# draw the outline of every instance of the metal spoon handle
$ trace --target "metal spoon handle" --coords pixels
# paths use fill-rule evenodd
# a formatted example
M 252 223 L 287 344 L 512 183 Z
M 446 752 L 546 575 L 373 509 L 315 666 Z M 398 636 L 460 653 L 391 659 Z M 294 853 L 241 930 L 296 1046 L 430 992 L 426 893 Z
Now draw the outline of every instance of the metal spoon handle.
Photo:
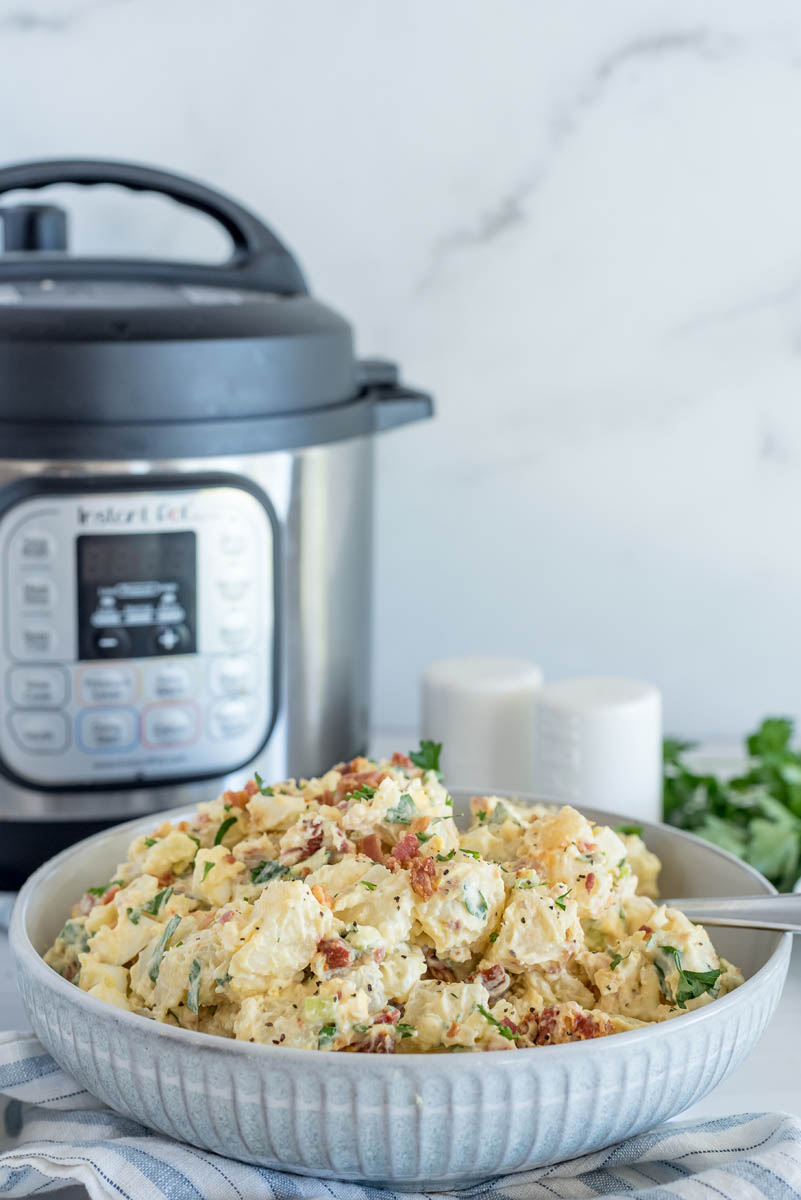
M 726 898 L 702 898 L 672 899 L 664 902 L 670 907 L 678 909 L 694 922 L 702 925 L 739 927 L 801 933 L 801 893 L 748 896 Z

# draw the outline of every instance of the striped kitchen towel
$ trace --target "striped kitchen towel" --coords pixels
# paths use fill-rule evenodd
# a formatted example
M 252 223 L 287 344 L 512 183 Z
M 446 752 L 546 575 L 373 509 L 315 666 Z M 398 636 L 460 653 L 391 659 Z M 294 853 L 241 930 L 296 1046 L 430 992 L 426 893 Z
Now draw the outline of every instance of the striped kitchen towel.
M 367 1186 L 311 1179 L 271 1169 L 250 1166 L 174 1141 L 110 1111 L 63 1073 L 33 1034 L 0 1033 L 0 1197 L 26 1197 L 80 1183 L 94 1200 L 273 1200 L 327 1197 L 336 1200 L 394 1200 L 394 1193 Z M 438 1197 L 479 1197 L 485 1200 L 537 1200 L 602 1196 L 641 1200 L 708 1200 L 722 1197 L 728 1200 L 794 1200 L 801 1195 L 801 1119 L 784 1114 L 745 1114 L 701 1122 L 671 1123 L 610 1148 L 567 1162 L 492 1181 L 458 1192 L 439 1192 Z

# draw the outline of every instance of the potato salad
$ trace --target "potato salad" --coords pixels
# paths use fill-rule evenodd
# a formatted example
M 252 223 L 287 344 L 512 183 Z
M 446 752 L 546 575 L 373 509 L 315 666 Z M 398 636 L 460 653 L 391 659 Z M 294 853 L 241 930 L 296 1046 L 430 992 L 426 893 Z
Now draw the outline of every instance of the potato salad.
M 165 822 L 131 843 L 125 862 L 80 897 L 45 959 L 55 970 L 93 997 L 165 1024 L 255 1043 L 327 1051 L 402 1053 L 490 1050 L 541 1047 L 631 1030 L 710 1003 L 742 982 L 742 974 L 717 954 L 705 930 L 656 900 L 659 861 L 645 846 L 636 827 L 598 827 L 572 807 L 527 806 L 499 796 L 473 797 L 471 827 L 460 833 L 439 769 L 440 745 L 424 741 L 418 751 L 379 762 L 360 757 L 337 765 L 320 778 L 267 784 L 258 775 L 243 788 L 201 805 L 189 821 Z

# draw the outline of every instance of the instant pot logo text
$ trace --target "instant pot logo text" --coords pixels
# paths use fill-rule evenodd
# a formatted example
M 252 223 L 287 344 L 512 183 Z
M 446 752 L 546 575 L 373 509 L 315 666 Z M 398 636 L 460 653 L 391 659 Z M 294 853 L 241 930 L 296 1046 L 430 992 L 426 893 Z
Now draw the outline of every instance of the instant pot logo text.
M 83 527 L 93 528 L 116 529 L 143 524 L 166 524 L 185 523 L 191 518 L 189 501 L 157 501 L 131 505 L 107 503 L 93 508 L 80 503 L 77 510 L 78 524 Z

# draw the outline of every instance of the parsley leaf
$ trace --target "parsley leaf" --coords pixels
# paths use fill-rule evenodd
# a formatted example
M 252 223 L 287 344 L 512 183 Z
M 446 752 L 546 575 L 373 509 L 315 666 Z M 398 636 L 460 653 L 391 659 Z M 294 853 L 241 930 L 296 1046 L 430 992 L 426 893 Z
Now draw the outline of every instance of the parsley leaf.
M 160 966 L 167 944 L 180 923 L 181 918 L 177 913 L 171 917 L 162 934 L 155 948 L 151 961 L 149 971 L 149 977 L 154 984 L 157 982 Z
M 406 825 L 410 824 L 412 819 L 419 814 L 412 798 L 408 793 L 402 793 L 396 805 L 387 810 L 384 817 L 385 822 Z
M 424 844 L 432 838 L 433 834 L 429 834 L 422 832 L 417 832 L 416 835 L 417 840 L 420 845 Z
M 487 914 L 488 908 L 487 900 L 481 891 L 479 891 L 471 881 L 467 881 L 464 885 L 464 901 L 465 907 L 470 914 L 476 917 L 485 918 Z
M 276 861 L 263 861 L 250 871 L 251 882 L 255 884 L 264 884 L 281 877 L 289 873 L 289 867 Z
M 318 1035 L 318 1049 L 322 1049 L 331 1044 L 336 1036 L 337 1030 L 337 1026 L 333 1022 L 322 1026 Z
M 186 1006 L 194 1015 L 198 1013 L 199 990 L 201 969 L 201 964 L 198 959 L 194 959 L 191 965 L 188 978 L 188 988 Z
M 399 1022 L 395 1027 L 398 1033 L 400 1033 L 402 1039 L 416 1036 L 417 1030 L 415 1026 L 407 1023 Z
M 625 835 L 634 835 L 642 837 L 643 831 L 643 827 L 636 824 L 620 824 L 614 827 L 614 832 Z
M 671 958 L 678 973 L 678 982 L 673 996 L 666 987 L 666 970 L 655 958 L 654 965 L 658 975 L 661 989 L 668 1003 L 675 1004 L 680 1008 L 684 1009 L 688 1000 L 694 999 L 708 992 L 714 995 L 721 972 L 721 968 L 700 972 L 685 970 L 682 966 L 681 954 L 677 948 L 665 945 L 659 948 L 659 954 L 666 959 Z
M 145 840 L 145 846 L 149 848 L 157 844 L 158 839 L 150 837 L 146 837 Z
M 446 854 L 438 853 L 436 857 L 437 861 L 444 862 L 451 861 L 454 857 L 457 850 L 453 849 Z
M 442 743 L 437 743 L 431 740 L 422 739 L 418 751 L 410 751 L 409 757 L 414 765 L 426 771 L 433 771 L 439 774 L 441 770 L 439 766 Z
M 202 881 L 205 881 L 206 878 L 215 865 L 214 860 L 206 860 L 203 865 L 203 870 Z
M 478 1010 L 485 1019 L 498 1030 L 501 1035 L 508 1040 L 514 1040 L 515 1034 L 508 1026 L 499 1022 L 490 1011 L 482 1005 L 478 1005 Z
M 163 904 L 167 903 L 173 892 L 173 885 L 169 886 L 158 892 L 152 899 L 141 906 L 141 911 L 153 916 L 157 916 Z
M 499 935 L 498 931 L 493 931 L 489 936 L 489 940 L 492 944 L 497 941 Z
M 257 785 L 260 794 L 266 796 L 274 796 L 274 791 L 273 787 L 265 785 L 261 776 L 258 772 L 254 772 L 254 779 Z
M 376 889 L 376 883 L 364 879 L 360 881 L 366 889 L 371 892 Z
M 573 888 L 568 888 L 568 889 L 557 898 L 556 898 L 554 902 L 561 910 L 565 911 L 566 907 L 565 900 L 569 895 Z
M 478 852 L 473 850 L 462 847 L 461 852 L 477 860 L 481 857 Z
M 237 820 L 236 816 L 225 818 L 218 828 L 214 838 L 214 845 L 218 845 L 222 844 L 225 835 L 232 825 L 236 824 Z
M 610 970 L 614 970 L 624 961 L 630 956 L 631 952 L 630 950 L 626 955 L 621 955 L 617 953 L 611 958 L 610 965 Z
M 348 793 L 347 798 L 348 800 L 353 799 L 357 800 L 362 799 L 369 800 L 373 798 L 377 789 L 365 784 Z

